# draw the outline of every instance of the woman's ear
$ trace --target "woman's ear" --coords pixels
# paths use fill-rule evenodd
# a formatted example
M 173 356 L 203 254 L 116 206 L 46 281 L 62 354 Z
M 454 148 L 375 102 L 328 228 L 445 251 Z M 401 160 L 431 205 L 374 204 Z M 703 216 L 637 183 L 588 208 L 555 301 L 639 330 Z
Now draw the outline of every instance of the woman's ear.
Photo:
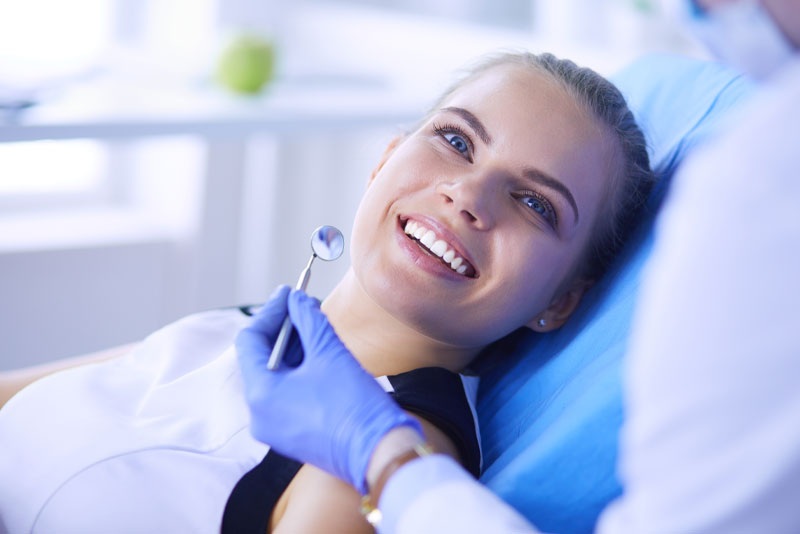
M 593 282 L 584 280 L 579 280 L 574 283 L 570 289 L 555 299 L 545 311 L 539 314 L 525 326 L 537 332 L 548 332 L 559 328 L 566 322 L 577 307 L 586 291 L 590 288 Z
M 367 186 L 369 186 L 380 171 L 391 155 L 397 147 L 402 142 L 406 135 L 398 135 L 391 140 L 380 159 L 377 165 L 373 170 L 368 181 Z

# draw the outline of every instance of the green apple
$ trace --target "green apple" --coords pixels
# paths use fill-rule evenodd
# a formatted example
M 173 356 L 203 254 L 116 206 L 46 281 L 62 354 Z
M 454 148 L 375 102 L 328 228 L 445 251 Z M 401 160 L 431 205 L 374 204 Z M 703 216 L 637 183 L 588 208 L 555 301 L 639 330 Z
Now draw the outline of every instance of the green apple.
M 258 93 L 274 74 L 275 52 L 272 42 L 265 38 L 249 34 L 242 34 L 232 39 L 223 50 L 217 65 L 217 79 L 224 86 L 236 92 L 250 94 Z

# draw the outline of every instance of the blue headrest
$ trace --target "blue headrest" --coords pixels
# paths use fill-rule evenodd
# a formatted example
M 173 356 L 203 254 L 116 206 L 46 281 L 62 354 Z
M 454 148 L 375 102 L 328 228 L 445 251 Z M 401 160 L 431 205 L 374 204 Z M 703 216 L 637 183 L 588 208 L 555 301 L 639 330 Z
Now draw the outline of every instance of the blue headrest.
M 485 470 L 480 480 L 530 519 L 538 528 L 550 532 L 591 532 L 602 508 L 622 491 L 615 474 L 617 438 L 623 415 L 621 392 L 621 365 L 639 283 L 640 270 L 652 246 L 652 222 L 671 175 L 687 152 L 713 132 L 728 109 L 739 106 L 753 88 L 734 72 L 712 62 L 667 55 L 649 55 L 637 61 L 612 78 L 626 98 L 650 145 L 651 164 L 659 177 L 643 223 L 603 279 L 589 291 L 569 322 L 557 332 L 541 335 L 521 331 L 497 347 L 494 357 L 501 361 L 485 372 L 480 384 L 478 410 L 481 428 Z

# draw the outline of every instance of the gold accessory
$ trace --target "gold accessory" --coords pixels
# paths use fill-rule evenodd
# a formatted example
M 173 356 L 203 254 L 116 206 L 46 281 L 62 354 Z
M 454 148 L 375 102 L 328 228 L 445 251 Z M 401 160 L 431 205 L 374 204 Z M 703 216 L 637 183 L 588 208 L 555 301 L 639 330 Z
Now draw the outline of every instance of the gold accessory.
M 433 453 L 433 449 L 426 443 L 414 445 L 414 448 L 396 457 L 383 468 L 370 492 L 362 497 L 360 512 L 372 526 L 377 528 L 382 519 L 382 514 L 378 507 L 379 500 L 384 487 L 392 475 L 401 467 L 407 463 L 418 458 L 427 456 Z

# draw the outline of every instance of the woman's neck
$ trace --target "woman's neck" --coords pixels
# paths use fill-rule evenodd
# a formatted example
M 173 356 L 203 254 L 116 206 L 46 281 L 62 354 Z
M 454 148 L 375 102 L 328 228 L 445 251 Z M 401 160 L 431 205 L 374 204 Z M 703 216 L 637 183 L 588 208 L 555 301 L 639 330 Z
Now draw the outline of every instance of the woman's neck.
M 342 280 L 325 300 L 322 307 L 340 338 L 365 369 L 375 376 L 398 374 L 419 368 L 434 366 L 457 372 L 464 368 L 477 354 L 480 349 L 457 347 L 445 344 L 427 336 L 410 327 L 390 314 L 368 295 L 350 269 Z

